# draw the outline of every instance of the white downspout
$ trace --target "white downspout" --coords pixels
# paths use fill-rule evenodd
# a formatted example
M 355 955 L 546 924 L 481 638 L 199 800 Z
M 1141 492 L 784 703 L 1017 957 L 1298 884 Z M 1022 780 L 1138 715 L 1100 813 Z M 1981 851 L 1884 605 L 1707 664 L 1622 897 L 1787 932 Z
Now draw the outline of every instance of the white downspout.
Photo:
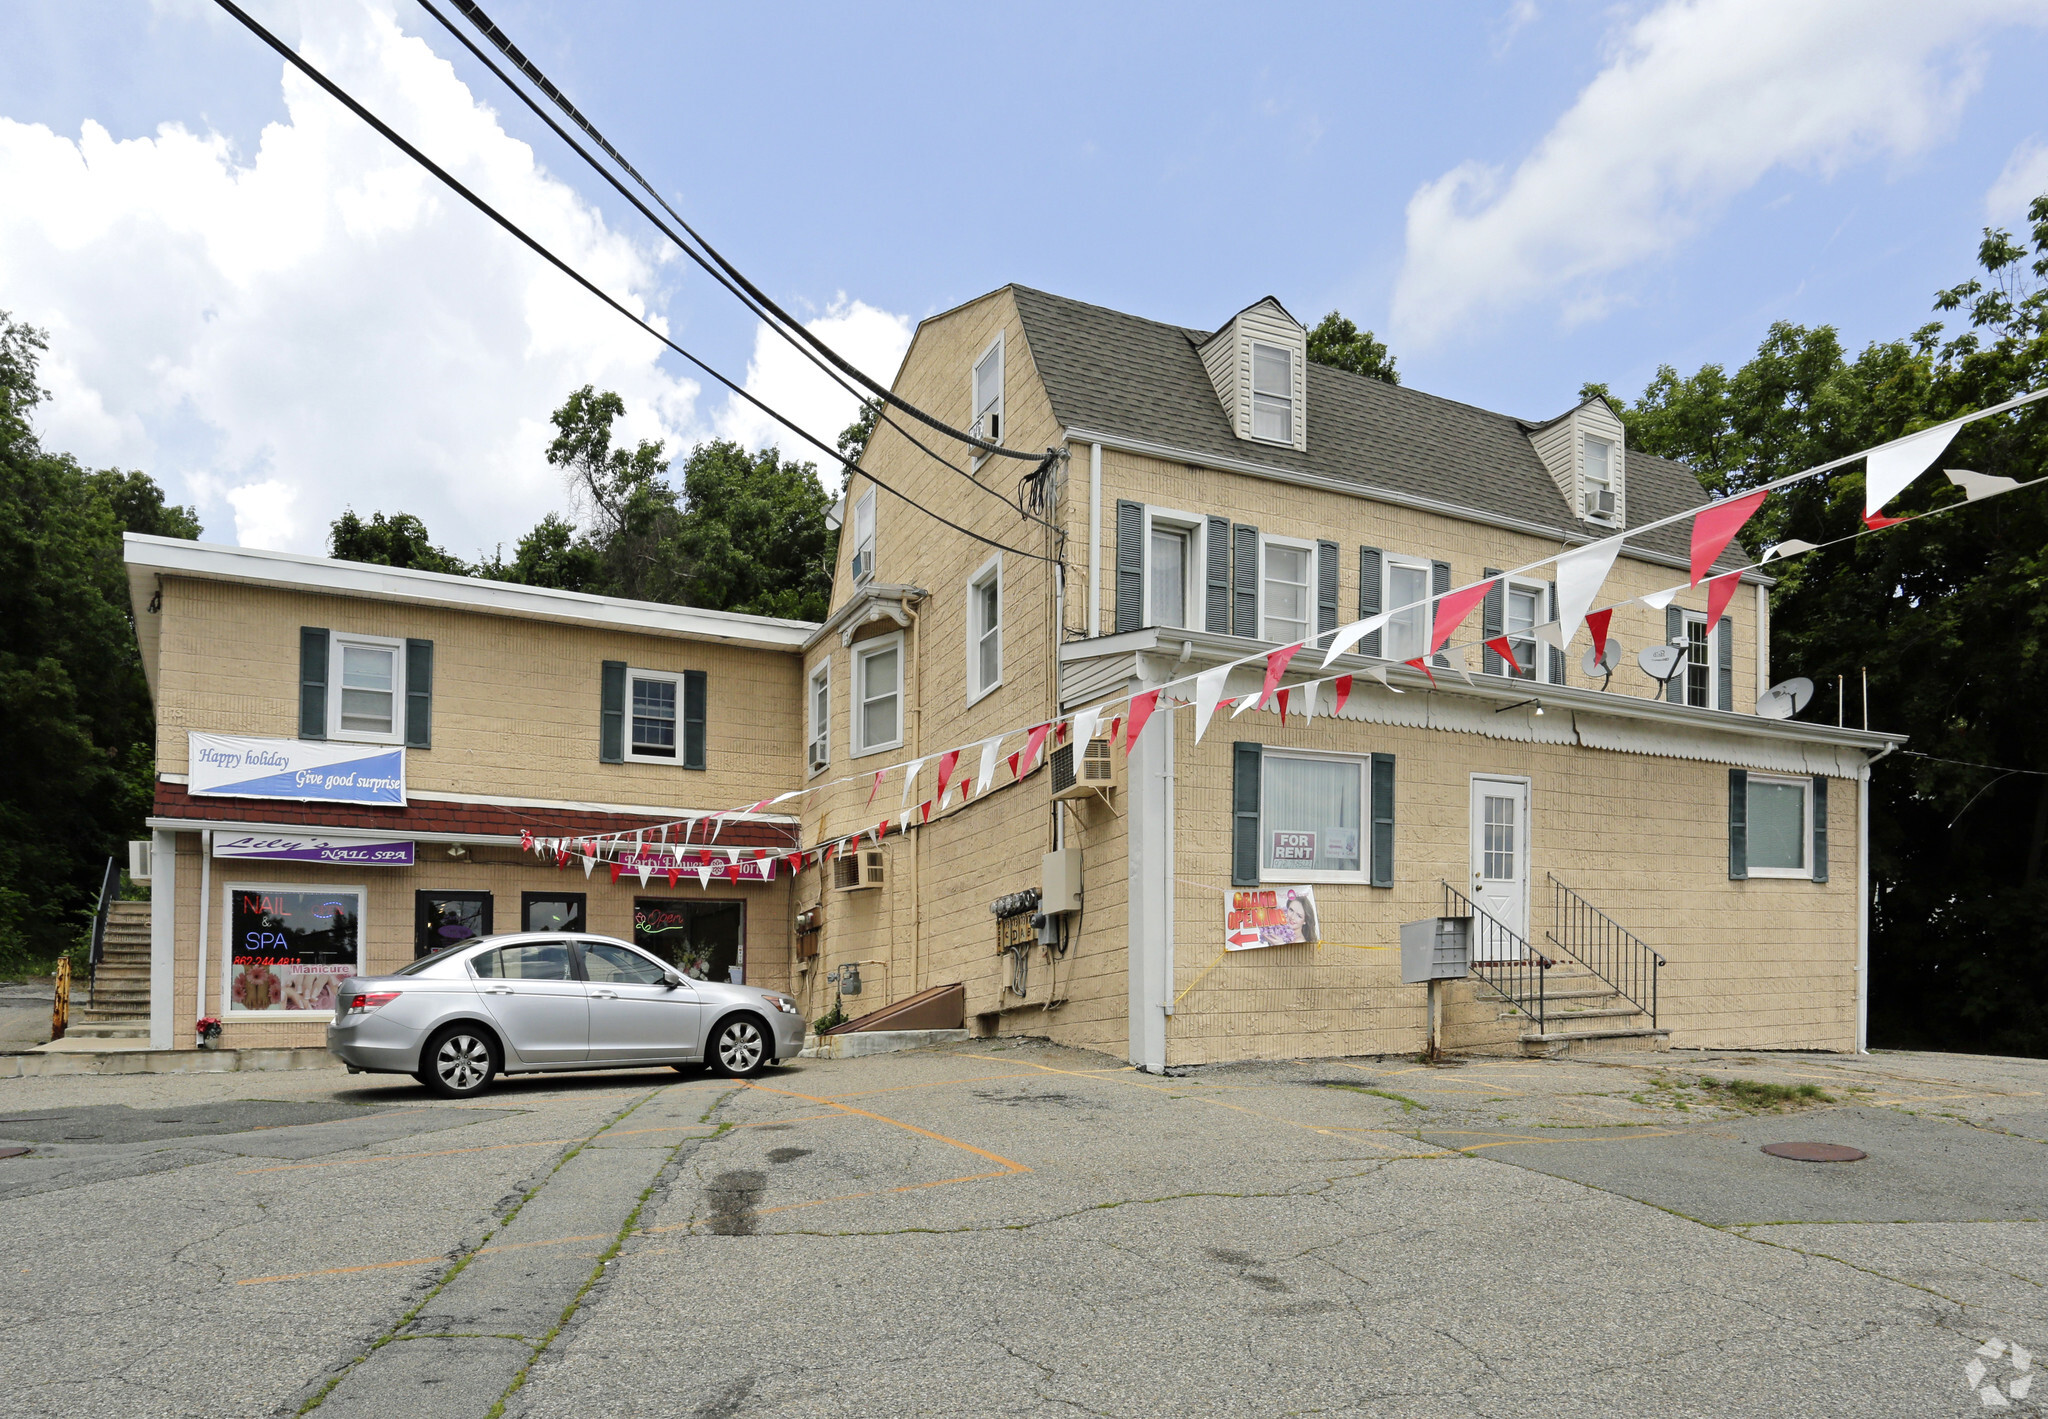
M 201 862 L 198 913 L 198 946 L 196 980 L 196 1008 L 195 1021 L 207 1017 L 207 986 L 210 877 L 210 866 L 213 831 L 209 829 L 200 832 Z
M 176 909 L 176 866 L 177 834 L 160 828 L 153 831 L 151 862 L 150 1048 L 160 1050 L 173 1048 L 175 1007 L 174 996 L 174 969 L 177 928 Z
M 1856 1053 L 1868 1054 L 1869 964 L 1869 936 L 1871 905 L 1869 870 L 1869 830 L 1871 769 L 1874 764 L 1894 751 L 1896 744 L 1890 744 L 1859 767 L 1858 840 L 1857 874 L 1858 892 Z
M 1089 548 L 1088 639 L 1101 635 L 1101 589 L 1102 509 L 1101 502 L 1102 444 L 1090 444 Z
M 1759 584 L 1756 589 L 1756 691 L 1759 698 L 1770 685 L 1770 651 L 1769 640 L 1770 632 L 1768 588 Z

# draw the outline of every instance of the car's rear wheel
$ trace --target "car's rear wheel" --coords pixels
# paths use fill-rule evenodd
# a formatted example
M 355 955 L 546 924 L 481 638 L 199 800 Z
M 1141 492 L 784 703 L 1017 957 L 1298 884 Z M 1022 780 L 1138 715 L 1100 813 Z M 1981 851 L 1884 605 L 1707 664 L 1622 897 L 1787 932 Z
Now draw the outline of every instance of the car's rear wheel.
M 495 1043 L 481 1030 L 464 1024 L 445 1028 L 430 1039 L 421 1056 L 421 1067 L 416 1076 L 429 1091 L 442 1097 L 461 1098 L 481 1093 L 489 1084 L 499 1068 Z
M 714 1034 L 705 1058 L 712 1071 L 725 1077 L 746 1078 L 759 1074 L 769 1062 L 769 1049 L 766 1034 L 759 1024 L 750 1018 L 743 1016 L 724 1022 Z

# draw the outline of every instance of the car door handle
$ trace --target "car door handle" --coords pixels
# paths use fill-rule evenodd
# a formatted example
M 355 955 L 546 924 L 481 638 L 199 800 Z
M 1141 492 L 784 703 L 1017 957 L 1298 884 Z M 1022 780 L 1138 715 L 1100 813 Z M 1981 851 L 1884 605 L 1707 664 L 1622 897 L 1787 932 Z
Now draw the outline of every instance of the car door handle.
M 591 998 L 596 999 L 614 999 L 618 998 L 616 990 L 600 989 L 591 991 Z
M 494 995 L 509 995 L 513 993 L 509 986 L 498 985 L 500 986 L 489 986 L 484 988 L 483 993 Z

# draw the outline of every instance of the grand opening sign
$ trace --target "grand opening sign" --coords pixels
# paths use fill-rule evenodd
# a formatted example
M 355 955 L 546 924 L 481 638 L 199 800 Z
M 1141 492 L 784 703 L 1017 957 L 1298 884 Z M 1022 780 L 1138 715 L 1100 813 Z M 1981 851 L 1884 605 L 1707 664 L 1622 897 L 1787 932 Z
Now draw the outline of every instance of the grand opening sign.
M 392 806 L 406 806 L 403 747 L 223 735 L 189 732 L 188 791 L 194 797 L 254 798 Z

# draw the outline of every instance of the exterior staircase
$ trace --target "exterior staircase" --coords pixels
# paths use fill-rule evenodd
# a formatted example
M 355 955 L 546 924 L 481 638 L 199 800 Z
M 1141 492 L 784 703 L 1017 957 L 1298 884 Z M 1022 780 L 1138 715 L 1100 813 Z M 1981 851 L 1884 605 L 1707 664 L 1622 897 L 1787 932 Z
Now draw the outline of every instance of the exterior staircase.
M 94 971 L 90 992 L 77 992 L 67 1037 L 118 1040 L 146 1040 L 149 1036 L 151 903 L 144 901 L 112 901 L 108 905 L 100 962 Z
M 1571 1053 L 1575 1047 L 1597 1045 L 1604 1049 L 1667 1049 L 1670 1031 L 1656 1028 L 1650 1014 L 1586 967 L 1562 958 L 1543 973 L 1540 1026 L 1536 991 L 1526 990 L 1498 998 L 1500 1020 L 1524 1022 L 1519 1037 L 1523 1054 L 1532 1057 L 1551 1057 Z

